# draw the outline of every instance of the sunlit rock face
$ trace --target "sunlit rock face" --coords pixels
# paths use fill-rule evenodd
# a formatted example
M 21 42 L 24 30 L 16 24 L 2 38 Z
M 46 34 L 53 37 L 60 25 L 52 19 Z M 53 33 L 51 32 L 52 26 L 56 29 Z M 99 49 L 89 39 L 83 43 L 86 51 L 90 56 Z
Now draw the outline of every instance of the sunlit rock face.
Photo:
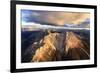
M 72 32 L 67 32 L 66 35 L 65 48 L 66 59 L 76 60 L 83 59 L 89 59 L 90 56 L 88 55 L 90 54 L 89 51 L 89 46 L 86 41 L 85 41 L 81 38 L 82 37 Z
M 36 50 L 35 55 L 33 55 L 33 57 L 32 61 L 36 62 L 41 61 L 52 61 L 61 60 L 61 57 L 62 53 L 64 50 L 62 47 L 64 39 L 63 34 L 57 33 L 52 33 L 48 32 L 50 33 L 46 36 L 44 38 L 42 42 L 43 42 L 43 46 L 42 46 Z
M 86 41 L 83 40 L 80 35 L 73 33 L 75 32 L 66 32 L 62 33 L 52 32 L 54 33 L 50 32 L 49 31 L 48 35 L 47 35 L 43 38 L 41 42 L 42 46 L 41 46 L 38 48 L 37 49 L 35 52 L 35 54 L 33 56 L 31 61 L 34 62 L 41 62 L 52 61 L 56 61 L 71 60 L 76 60 L 89 59 L 90 56 L 88 55 L 90 54 L 89 51 L 89 46 Z

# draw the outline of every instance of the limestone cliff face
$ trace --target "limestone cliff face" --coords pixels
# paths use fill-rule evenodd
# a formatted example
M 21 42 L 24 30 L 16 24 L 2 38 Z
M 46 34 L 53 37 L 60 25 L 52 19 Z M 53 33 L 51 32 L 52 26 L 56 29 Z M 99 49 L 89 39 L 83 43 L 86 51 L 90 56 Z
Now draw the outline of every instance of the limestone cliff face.
M 37 49 L 35 52 L 35 54 L 33 56 L 31 61 L 34 62 L 40 62 L 51 61 L 55 61 L 70 60 L 78 60 L 85 59 L 89 59 L 90 55 L 89 57 L 89 46 L 86 41 L 85 41 L 78 35 L 73 32 L 59 33 L 55 32 L 51 33 L 53 32 L 48 32 L 48 36 L 47 34 L 41 41 L 41 43 L 42 45 L 38 48 Z
M 75 59 L 74 60 L 84 59 L 88 59 L 90 57 L 89 54 L 90 54 L 89 51 L 89 46 L 86 41 L 85 41 L 81 38 L 82 37 L 72 32 L 67 32 L 66 35 L 65 46 L 65 50 L 66 58 L 69 59 L 73 59 L 71 60 Z
M 32 61 L 38 62 L 39 61 L 48 61 L 61 60 L 61 55 L 60 51 L 61 53 L 60 49 L 62 49 L 63 40 L 64 38 L 63 39 L 63 34 L 57 33 L 49 33 L 48 35 L 44 37 L 42 42 L 43 44 L 43 46 L 42 46 L 36 50 L 35 55 L 33 55 L 33 57 Z

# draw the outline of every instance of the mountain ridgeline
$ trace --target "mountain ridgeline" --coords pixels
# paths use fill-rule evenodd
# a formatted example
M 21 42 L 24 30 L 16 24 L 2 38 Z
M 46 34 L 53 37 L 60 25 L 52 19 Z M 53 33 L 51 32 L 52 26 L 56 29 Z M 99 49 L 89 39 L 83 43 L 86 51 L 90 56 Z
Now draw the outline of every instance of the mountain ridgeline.
M 75 60 L 83 60 L 90 59 L 90 37 L 89 39 L 90 35 L 90 32 L 85 30 L 83 31 L 71 31 L 59 32 L 51 31 L 47 30 L 49 31 L 37 31 L 31 32 L 29 33 L 25 31 L 26 32 L 22 32 L 22 52 L 21 56 L 22 58 L 22 62 L 41 62 L 56 61 L 60 61 Z M 27 33 L 29 34 L 26 34 Z

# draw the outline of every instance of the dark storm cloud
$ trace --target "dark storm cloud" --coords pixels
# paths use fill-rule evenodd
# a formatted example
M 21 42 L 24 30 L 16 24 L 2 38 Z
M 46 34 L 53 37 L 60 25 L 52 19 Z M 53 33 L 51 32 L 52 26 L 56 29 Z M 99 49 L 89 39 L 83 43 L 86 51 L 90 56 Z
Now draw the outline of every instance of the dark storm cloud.
M 81 23 L 88 19 L 90 20 L 90 14 L 88 13 L 76 13 L 72 12 L 58 11 L 42 11 L 28 10 L 23 10 L 21 11 L 22 13 L 22 21 L 27 22 L 33 22 L 45 24 L 48 23 L 46 24 L 56 25 L 60 25 L 71 24 L 76 25 L 81 24 L 84 25 Z

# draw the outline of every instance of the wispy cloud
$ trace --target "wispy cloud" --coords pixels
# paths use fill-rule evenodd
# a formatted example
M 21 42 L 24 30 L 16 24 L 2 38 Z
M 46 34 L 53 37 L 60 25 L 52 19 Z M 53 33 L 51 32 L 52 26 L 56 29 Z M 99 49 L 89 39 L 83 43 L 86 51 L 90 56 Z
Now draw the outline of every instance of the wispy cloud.
M 75 27 L 70 27 L 58 26 L 46 25 L 44 25 L 32 22 L 33 23 L 22 23 L 22 30 L 25 31 L 31 31 L 38 30 L 43 29 L 41 30 L 51 29 L 55 30 L 60 29 L 73 30 L 89 30 L 89 28 L 85 28 L 79 27 L 81 28 Z

